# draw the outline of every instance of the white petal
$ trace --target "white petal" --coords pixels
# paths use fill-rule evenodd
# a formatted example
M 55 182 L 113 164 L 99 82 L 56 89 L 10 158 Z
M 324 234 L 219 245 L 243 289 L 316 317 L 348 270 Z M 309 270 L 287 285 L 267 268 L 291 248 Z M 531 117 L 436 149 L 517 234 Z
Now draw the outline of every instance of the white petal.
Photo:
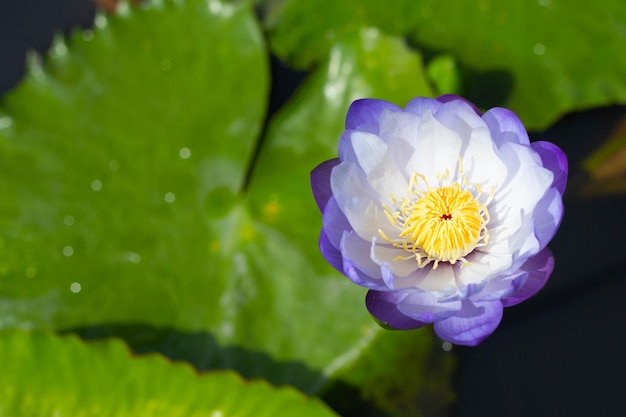
M 408 180 L 403 172 L 399 168 L 388 147 L 380 137 L 369 133 L 359 132 L 353 132 L 350 136 L 349 141 L 351 145 L 358 163 L 367 177 L 367 181 L 373 189 L 377 191 L 381 198 L 381 201 L 389 205 L 392 200 L 391 195 L 399 199 L 406 194 L 408 186 Z
M 413 289 L 417 288 L 415 285 L 419 278 L 428 274 L 428 271 L 424 269 L 414 268 L 414 270 L 411 274 L 404 276 L 395 275 L 390 268 L 386 265 L 381 265 L 382 276 L 385 283 L 389 289 L 394 290 L 409 289 Z
M 522 270 L 518 270 L 514 273 L 509 275 L 500 275 L 489 280 L 485 284 L 480 290 L 480 291 L 474 294 L 470 298 L 473 300 L 488 301 L 499 300 L 509 296 L 523 285 L 527 278 L 528 272 Z
M 458 286 L 464 286 L 472 284 L 477 284 L 491 279 L 510 269 L 513 262 L 511 254 L 498 255 L 491 253 L 485 253 L 480 251 L 476 251 L 466 258 L 470 264 L 464 266 L 460 265 L 457 270 Z
M 480 249 L 480 252 L 490 253 L 499 256 L 507 256 L 511 258 L 513 262 L 512 268 L 518 267 L 528 257 L 537 253 L 542 249 L 541 244 L 535 234 L 533 218 L 530 213 L 525 214 L 521 213 L 517 216 L 511 215 L 509 216 L 497 226 L 489 229 L 489 235 L 490 239 L 488 244 Z
M 379 204 L 369 200 L 354 198 L 345 202 L 342 210 L 353 228 L 362 239 L 369 241 L 375 238 L 381 237 L 380 230 L 382 230 L 388 237 L 393 238 L 399 231 L 390 223 Z
M 415 319 L 427 322 L 435 321 L 451 315 L 459 310 L 462 304 L 461 301 L 456 301 L 441 303 L 437 294 L 426 292 L 411 292 L 403 301 L 398 304 L 398 310 L 404 314 Z
M 480 184 L 485 192 L 489 192 L 491 186 L 499 187 L 507 180 L 508 168 L 497 153 L 495 148 L 489 131 L 485 128 L 477 128 L 472 131 L 470 140 L 466 142 L 462 157 L 463 167 L 466 178 L 473 184 Z
M 392 138 L 399 138 L 410 143 L 414 143 L 417 139 L 418 129 L 421 118 L 417 115 L 405 112 L 396 112 L 384 111 L 381 115 L 379 123 L 380 129 L 380 135 L 386 142 Z
M 511 187 L 513 183 L 519 175 L 536 166 L 543 166 L 539 155 L 527 146 L 522 145 L 510 142 L 505 142 L 499 149 L 500 156 L 507 167 L 509 175 L 508 179 L 505 184 L 500 184 L 500 191 L 503 191 Z
M 516 263 L 519 258 L 525 258 L 537 253 L 541 248 L 541 244 L 535 235 L 533 215 L 535 206 L 545 193 L 551 178 L 551 173 L 540 167 L 535 167 L 521 176 L 509 193 L 497 195 L 496 200 L 489 207 L 491 218 L 489 225 L 489 243 L 481 250 L 500 255 L 509 254 Z
M 552 184 L 553 176 L 552 172 L 542 167 L 537 155 L 527 147 L 506 141 L 500 148 L 500 152 L 509 170 L 509 176 L 504 185 L 497 188 L 493 200 L 488 206 L 490 221 L 488 225 L 490 240 L 487 246 L 483 250 L 499 254 L 510 253 L 516 258 L 537 252 L 540 248 L 540 244 L 534 235 L 534 223 L 532 215 L 536 206 Z
M 431 112 L 427 111 L 423 117 L 418 130 L 418 138 L 415 147 L 415 152 L 408 165 L 409 173 L 417 172 L 425 176 L 434 186 L 437 174 L 442 174 L 448 169 L 453 176 L 455 174 L 462 143 L 460 136 L 455 132 L 446 127 L 434 118 Z
M 522 172 L 510 181 L 509 186 L 496 191 L 493 202 L 488 207 L 491 218 L 490 227 L 497 226 L 504 222 L 514 222 L 515 227 L 521 224 L 519 219 L 531 214 L 539 201 L 545 194 L 552 184 L 553 176 L 552 172 L 540 166 L 535 166 Z
M 399 200 L 408 193 L 408 179 L 399 168 L 389 153 L 384 156 L 382 163 L 376 169 L 369 173 L 368 177 L 368 181 L 372 187 L 379 193 L 380 201 L 391 207 L 393 199 Z
M 360 166 L 366 174 L 368 174 L 377 167 L 380 163 L 387 150 L 387 146 L 381 138 L 376 135 L 370 133 L 355 131 L 348 137 L 351 144 L 358 162 Z
M 380 136 L 388 146 L 389 151 L 398 166 L 406 173 L 406 167 L 415 150 L 414 145 L 417 140 L 418 128 L 420 121 L 420 117 L 410 113 L 404 112 L 391 112 L 387 111 L 382 114 L 380 120 Z M 408 176 L 412 175 L 411 171 Z
M 363 171 L 353 162 L 343 162 L 333 168 L 330 179 L 333 196 L 340 202 L 348 198 L 357 197 L 371 199 L 376 199 L 378 195 L 370 186 Z
M 488 233 L 489 239 L 487 245 L 483 246 L 479 251 L 503 255 L 512 253 L 511 243 L 510 238 L 522 228 L 522 215 L 506 214 L 503 219 L 499 219 L 496 215 L 494 210 L 490 211 L 494 213 L 488 226 Z
M 532 217 L 532 213 L 528 213 L 522 221 L 522 226 L 509 240 L 510 250 L 513 256 L 514 264 L 519 264 L 518 267 L 529 257 L 536 254 L 541 250 L 540 243 L 534 232 L 534 223 Z
M 381 266 L 382 276 L 388 288 L 392 290 L 413 289 L 418 289 L 422 291 L 433 291 L 439 293 L 438 297 L 448 297 L 458 292 L 455 279 L 454 272 L 449 264 L 445 263 L 440 264 L 436 270 L 433 270 L 432 263 L 422 268 L 417 267 L 417 261 L 413 260 L 412 272 L 407 275 L 395 275 L 386 263 Z
M 423 268 L 422 271 L 426 272 L 418 276 L 414 285 L 421 290 L 426 291 L 434 291 L 441 292 L 442 294 L 449 294 L 457 291 L 456 281 L 454 269 L 449 263 L 440 263 L 437 269 L 433 269 L 431 264 Z
M 414 258 L 406 260 L 399 260 L 398 257 L 405 257 L 412 254 L 402 249 L 380 244 L 376 244 L 376 239 L 372 245 L 371 256 L 374 262 L 389 269 L 390 272 L 396 276 L 400 277 L 404 277 L 414 272 L 418 267 L 417 261 Z
M 357 232 L 362 239 L 369 241 L 380 236 L 379 229 L 381 229 L 390 236 L 397 234 L 397 230 L 391 225 L 378 201 L 379 197 L 367 182 L 365 175 L 353 162 L 343 162 L 333 169 L 331 176 L 331 187 L 338 206 L 345 215 L 352 228 Z
M 444 103 L 434 114 L 435 118 L 449 128 L 460 134 L 460 135 L 465 141 L 470 137 L 472 130 L 479 127 L 483 128 L 487 127 L 485 123 L 469 104 L 461 100 L 454 100 Z
M 360 238 L 359 236 L 352 232 L 345 232 L 341 241 L 342 249 L 342 256 L 350 261 L 362 271 L 371 277 L 382 281 L 382 276 L 380 266 L 373 262 L 370 256 L 370 249 L 371 243 Z

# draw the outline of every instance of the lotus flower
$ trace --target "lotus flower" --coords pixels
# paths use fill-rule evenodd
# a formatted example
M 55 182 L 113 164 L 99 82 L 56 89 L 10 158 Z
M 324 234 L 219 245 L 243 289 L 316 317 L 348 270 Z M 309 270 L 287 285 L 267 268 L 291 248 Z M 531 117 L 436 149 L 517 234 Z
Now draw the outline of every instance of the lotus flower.
M 553 269 L 553 256 L 546 246 L 555 234 L 563 215 L 562 196 L 567 180 L 567 158 L 558 147 L 548 142 L 530 142 L 526 131 L 518 117 L 510 110 L 495 107 L 483 114 L 474 105 L 459 97 L 448 95 L 436 99 L 417 97 L 403 108 L 383 100 L 365 99 L 354 101 L 347 112 L 345 132 L 340 136 L 338 158 L 321 163 L 311 174 L 312 191 L 322 213 L 321 252 L 327 261 L 356 284 L 367 288 L 366 305 L 370 313 L 387 328 L 412 329 L 434 322 L 434 330 L 441 339 L 460 345 L 476 345 L 492 333 L 501 321 L 503 308 L 520 303 L 537 293 L 546 282 Z

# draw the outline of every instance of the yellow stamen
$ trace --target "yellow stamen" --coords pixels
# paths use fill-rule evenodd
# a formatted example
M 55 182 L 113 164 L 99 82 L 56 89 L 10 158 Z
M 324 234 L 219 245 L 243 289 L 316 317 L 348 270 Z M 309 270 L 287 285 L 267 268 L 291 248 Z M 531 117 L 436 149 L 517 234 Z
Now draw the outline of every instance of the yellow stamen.
M 392 239 L 380 232 L 385 241 L 412 254 L 409 258 L 415 258 L 420 268 L 432 262 L 435 270 L 441 261 L 454 264 L 460 260 L 464 266 L 469 262 L 464 258 L 476 248 L 488 244 L 488 231 L 486 226 L 489 221 L 489 215 L 486 205 L 493 197 L 494 189 L 492 189 L 487 202 L 483 203 L 479 202 L 482 191 L 480 185 L 474 184 L 473 193 L 469 190 L 469 181 L 462 174 L 463 166 L 459 163 L 460 178 L 453 184 L 437 187 L 418 187 L 419 180 L 426 181 L 423 175 L 414 172 L 410 180 L 407 198 L 400 199 L 397 205 L 395 197 L 396 209 L 383 205 L 387 220 L 399 230 L 398 239 Z M 446 171 L 438 180 L 447 179 L 450 171 Z M 398 260 L 408 258 L 399 256 Z
M 486 236 L 486 230 L 483 226 L 488 219 L 487 211 L 476 200 L 469 191 L 461 190 L 457 183 L 452 186 L 442 187 L 428 192 L 421 198 L 411 204 L 406 204 L 403 210 L 405 220 L 402 231 L 399 236 L 408 238 L 414 246 L 420 247 L 428 257 L 440 261 L 455 263 L 474 249 L 478 240 Z

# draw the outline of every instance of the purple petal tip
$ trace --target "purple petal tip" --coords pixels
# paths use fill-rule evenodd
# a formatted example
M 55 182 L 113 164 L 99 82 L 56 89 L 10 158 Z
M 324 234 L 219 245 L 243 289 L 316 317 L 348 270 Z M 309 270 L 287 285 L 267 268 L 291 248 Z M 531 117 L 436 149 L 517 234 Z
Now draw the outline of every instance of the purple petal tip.
M 320 164 L 311 172 L 310 179 L 311 188 L 316 202 L 321 212 L 323 212 L 326 204 L 332 196 L 332 192 L 330 184 L 330 178 L 332 170 L 340 162 L 338 158 L 336 158 L 324 162 Z
M 367 294 L 366 299 L 366 306 L 369 312 L 386 328 L 390 328 L 398 330 L 404 330 L 415 329 L 424 326 L 426 323 L 415 320 L 401 313 L 397 307 L 397 303 L 403 298 L 403 294 L 370 290 Z

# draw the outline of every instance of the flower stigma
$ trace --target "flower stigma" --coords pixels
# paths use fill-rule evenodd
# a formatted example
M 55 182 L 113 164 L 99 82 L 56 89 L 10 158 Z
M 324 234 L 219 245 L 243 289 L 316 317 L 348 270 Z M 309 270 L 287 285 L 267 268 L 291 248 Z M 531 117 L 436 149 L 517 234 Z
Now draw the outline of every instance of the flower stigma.
M 393 208 L 383 204 L 384 211 L 389 221 L 399 231 L 397 238 L 391 239 L 380 229 L 379 234 L 390 244 L 411 253 L 407 256 L 398 256 L 393 260 L 406 260 L 414 258 L 420 269 L 433 261 L 433 270 L 438 267 L 439 262 L 448 262 L 453 265 L 460 260 L 464 266 L 470 263 L 464 258 L 475 249 L 487 245 L 489 238 L 487 226 L 490 218 L 487 206 L 493 197 L 495 189 L 492 189 L 486 201 L 481 202 L 482 191 L 479 184 L 469 185 L 466 177 L 462 176 L 462 166 L 459 160 L 460 180 L 447 184 L 441 184 L 449 175 L 447 169 L 444 175 L 438 177 L 439 186 L 435 187 L 430 186 L 423 175 L 416 172 L 411 177 L 406 196 L 399 201 L 392 195 Z M 420 186 L 420 180 L 426 185 Z

